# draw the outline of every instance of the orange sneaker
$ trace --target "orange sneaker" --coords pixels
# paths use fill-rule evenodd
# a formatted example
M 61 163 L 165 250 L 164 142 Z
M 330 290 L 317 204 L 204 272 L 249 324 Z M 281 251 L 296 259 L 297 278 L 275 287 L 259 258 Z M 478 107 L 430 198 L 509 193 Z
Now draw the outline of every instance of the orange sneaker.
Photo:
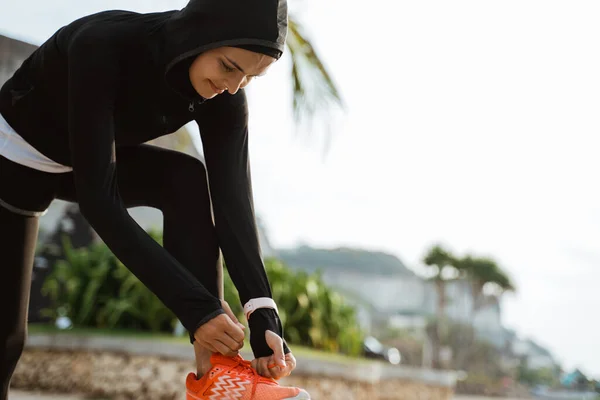
M 274 380 L 260 376 L 256 370 L 251 367 L 251 363 L 238 356 L 232 358 L 216 353 L 211 356 L 212 367 L 203 377 L 198 380 L 196 374 L 192 372 L 188 374 L 186 381 L 186 400 L 310 400 L 309 394 L 302 389 L 290 387 L 282 387 Z

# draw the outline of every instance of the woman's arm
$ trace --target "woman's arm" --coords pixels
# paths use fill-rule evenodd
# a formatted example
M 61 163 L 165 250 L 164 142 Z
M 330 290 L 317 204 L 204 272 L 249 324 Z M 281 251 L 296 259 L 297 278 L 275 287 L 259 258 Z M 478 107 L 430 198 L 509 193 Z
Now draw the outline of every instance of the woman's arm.
M 172 310 L 190 332 L 195 332 L 199 326 L 224 312 L 218 299 L 209 293 L 187 269 L 180 264 L 136 223 L 127 211 L 120 197 L 117 182 L 118 163 L 116 159 L 114 135 L 114 106 L 120 71 L 119 64 L 119 44 L 108 36 L 106 31 L 97 26 L 90 26 L 83 29 L 72 38 L 68 50 L 69 85 L 68 126 L 76 192 L 81 212 L 115 255 L 168 307 Z
M 207 101 L 199 107 L 197 120 L 202 140 L 208 175 L 217 235 L 227 268 L 239 293 L 242 304 L 253 298 L 272 297 L 270 286 L 261 255 L 254 209 L 248 149 L 248 112 L 246 96 L 244 90 L 239 90 L 234 96 L 225 93 Z M 256 358 L 271 355 L 272 351 L 266 343 L 264 332 L 268 329 L 282 336 L 282 326 L 276 312 L 271 309 L 258 309 L 250 315 L 251 344 Z

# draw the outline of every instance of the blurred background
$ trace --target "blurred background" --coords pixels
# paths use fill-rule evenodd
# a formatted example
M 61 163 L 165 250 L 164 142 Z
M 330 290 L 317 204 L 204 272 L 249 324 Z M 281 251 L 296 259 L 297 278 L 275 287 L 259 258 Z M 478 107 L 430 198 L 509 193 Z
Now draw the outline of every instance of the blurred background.
M 289 0 L 290 26 L 287 52 L 271 71 L 248 87 L 250 103 L 250 146 L 255 202 L 264 257 L 289 344 L 313 362 L 343 355 L 345 364 L 357 365 L 367 359 L 394 371 L 390 376 L 403 383 L 427 371 L 454 373 L 450 392 L 438 396 L 478 395 L 551 398 L 595 398 L 600 389 L 600 335 L 598 283 L 600 279 L 600 190 L 595 182 L 600 168 L 598 110 L 600 106 L 599 3 L 591 1 L 451 1 L 389 2 Z M 59 331 L 88 335 L 148 334 L 186 339 L 178 320 L 112 256 L 72 204 L 56 201 L 43 219 L 32 285 L 29 335 L 54 335 Z M 186 0 L 0 1 L 0 83 L 4 82 L 29 54 L 60 27 L 81 16 L 108 8 L 147 12 L 180 9 Z M 203 157 L 197 126 L 191 124 L 153 143 Z M 147 208 L 130 209 L 137 221 L 160 241 L 162 228 L 161 212 Z M 226 276 L 226 300 L 241 314 L 237 291 Z M 29 387 L 24 383 L 18 387 L 51 391 L 52 386 Z M 410 398 L 397 392 L 379 398 Z

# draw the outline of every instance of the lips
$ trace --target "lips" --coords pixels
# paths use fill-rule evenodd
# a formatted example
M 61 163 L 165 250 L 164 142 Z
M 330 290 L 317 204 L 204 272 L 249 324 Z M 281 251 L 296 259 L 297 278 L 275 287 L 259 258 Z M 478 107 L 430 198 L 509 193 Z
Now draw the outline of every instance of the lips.
M 209 82 L 209 83 L 214 92 L 219 94 L 224 92 L 224 90 L 222 89 L 220 89 L 216 86 L 214 84 L 210 79 Z

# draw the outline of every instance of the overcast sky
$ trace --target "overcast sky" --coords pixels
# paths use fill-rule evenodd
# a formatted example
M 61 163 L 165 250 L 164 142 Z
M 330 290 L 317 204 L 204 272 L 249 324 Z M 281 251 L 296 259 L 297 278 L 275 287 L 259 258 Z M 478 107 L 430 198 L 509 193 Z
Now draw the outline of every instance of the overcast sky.
M 414 270 L 421 270 L 420 259 L 429 245 L 439 240 L 460 255 L 467 251 L 495 257 L 516 282 L 519 292 L 504 299 L 504 324 L 548 347 L 568 369 L 577 366 L 600 378 L 600 332 L 598 284 L 600 280 L 600 191 L 598 187 L 600 108 L 600 3 L 592 1 L 565 2 L 551 1 L 374 1 L 366 2 L 333 0 L 292 1 L 290 8 L 298 14 L 341 89 L 348 107 L 345 115 L 335 114 L 331 148 L 324 158 L 318 130 L 311 135 L 297 136 L 292 129 L 287 55 L 251 87 L 251 154 L 257 210 L 266 223 L 273 246 L 286 247 L 302 242 L 321 247 L 347 245 L 394 253 Z M 178 0 L 15 1 L 0 0 L 0 32 L 39 44 L 63 24 L 86 13 L 112 8 L 149 11 L 179 8 L 187 2 Z

